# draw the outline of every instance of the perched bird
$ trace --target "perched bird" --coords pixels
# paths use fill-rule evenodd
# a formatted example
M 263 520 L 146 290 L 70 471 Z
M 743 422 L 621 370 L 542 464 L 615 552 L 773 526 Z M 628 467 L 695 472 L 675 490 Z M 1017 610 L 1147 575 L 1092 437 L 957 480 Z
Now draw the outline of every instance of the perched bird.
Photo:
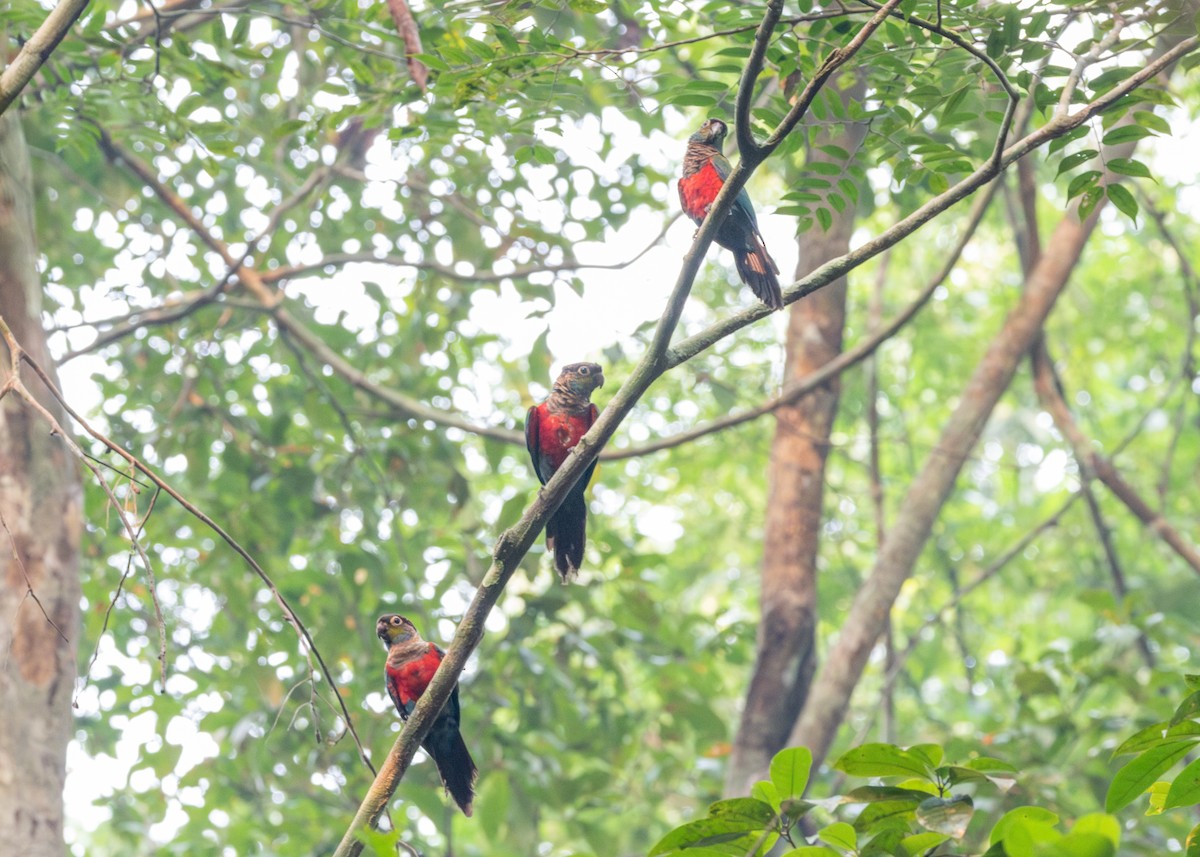
M 542 485 L 546 484 L 563 463 L 570 452 L 597 419 L 598 408 L 590 402 L 590 394 L 604 383 L 602 367 L 594 363 L 573 363 L 565 366 L 555 382 L 551 394 L 545 402 L 529 409 L 525 429 L 526 442 L 536 473 Z M 581 566 L 586 542 L 586 490 L 596 467 L 594 460 L 571 489 L 546 525 L 547 549 L 554 554 L 556 568 L 565 583 L 573 577 Z
M 738 194 L 728 214 L 715 235 L 716 242 L 734 253 L 736 266 L 741 278 L 761 301 L 775 311 L 784 306 L 778 277 L 779 269 L 767 251 L 749 195 L 744 188 Z M 710 118 L 689 138 L 678 188 L 683 210 L 699 227 L 702 223 L 732 170 L 730 163 L 722 154 L 722 146 L 727 133 L 727 126 L 723 121 Z
M 407 720 L 419 697 L 423 694 L 444 656 L 444 651 L 433 643 L 424 640 L 410 621 L 400 615 L 388 614 L 377 619 L 377 635 L 388 650 L 385 673 L 387 691 L 402 719 Z M 460 709 L 457 684 L 421 745 L 437 766 L 444 787 L 467 817 L 471 816 L 477 770 L 459 731 Z

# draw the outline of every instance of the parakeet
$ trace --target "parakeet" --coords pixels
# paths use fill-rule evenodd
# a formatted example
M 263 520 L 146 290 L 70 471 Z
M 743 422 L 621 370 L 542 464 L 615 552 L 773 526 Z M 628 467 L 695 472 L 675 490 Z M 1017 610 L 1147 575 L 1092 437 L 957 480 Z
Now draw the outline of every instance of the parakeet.
M 444 651 L 433 643 L 424 640 L 410 621 L 400 615 L 388 614 L 377 619 L 377 635 L 388 650 L 385 672 L 387 691 L 402 719 L 407 720 L 419 697 L 423 694 L 444 656 Z M 471 816 L 477 770 L 460 733 L 460 705 L 457 684 L 421 745 L 433 760 L 446 790 L 466 816 Z
M 597 419 L 599 409 L 589 401 L 591 393 L 604 384 L 603 367 L 594 363 L 574 363 L 564 367 L 554 384 L 552 392 L 545 402 L 529 409 L 525 429 L 526 441 L 536 475 L 544 486 L 563 463 L 572 449 Z M 573 577 L 581 566 L 585 548 L 587 507 L 585 493 L 597 465 L 594 461 L 573 486 L 546 526 L 547 549 L 554 554 L 556 568 L 565 583 Z
M 738 194 L 727 216 L 715 235 L 716 242 L 734 253 L 736 266 L 741 278 L 761 301 L 775 311 L 784 306 L 778 277 L 779 269 L 766 249 L 749 195 L 744 187 Z M 723 121 L 710 118 L 689 138 L 678 188 L 683 211 L 700 226 L 733 168 L 722 153 L 722 146 L 727 133 L 727 126 Z

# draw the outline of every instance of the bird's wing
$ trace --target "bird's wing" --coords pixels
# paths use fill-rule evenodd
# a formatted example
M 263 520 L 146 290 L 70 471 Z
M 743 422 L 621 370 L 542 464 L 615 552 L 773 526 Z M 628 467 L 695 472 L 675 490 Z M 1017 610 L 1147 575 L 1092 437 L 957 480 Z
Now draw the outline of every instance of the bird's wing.
M 735 216 L 744 217 L 749 221 L 755 233 L 759 232 L 756 216 L 748 191 L 743 187 L 739 192 L 731 210 L 731 215 Z M 712 157 L 712 163 L 715 170 L 723 182 L 727 180 L 732 171 L 731 163 L 723 155 L 717 154 Z
M 527 448 L 531 457 L 535 473 L 538 477 L 543 486 L 547 481 L 541 472 L 540 465 L 541 458 L 540 441 L 540 413 L 538 405 L 528 409 L 525 430 L 525 436 Z
M 711 162 L 718 175 L 722 181 L 727 180 L 732 171 L 732 166 L 729 160 L 720 154 L 716 154 L 711 157 Z

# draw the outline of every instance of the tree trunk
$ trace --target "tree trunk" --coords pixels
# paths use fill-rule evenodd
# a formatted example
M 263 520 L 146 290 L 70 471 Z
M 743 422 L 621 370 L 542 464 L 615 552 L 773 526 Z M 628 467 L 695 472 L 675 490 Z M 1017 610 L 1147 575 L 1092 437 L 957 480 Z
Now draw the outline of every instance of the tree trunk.
M 0 841 L 29 857 L 60 857 L 63 853 L 63 794 L 66 749 L 72 726 L 71 700 L 76 672 L 76 647 L 80 594 L 78 561 L 81 526 L 81 493 L 78 473 L 62 441 L 51 436 L 49 425 L 12 393 L 0 401 L 0 649 L 6 654 L 0 674 L 0 707 L 6 724 L 0 730 Z M 0 313 L 24 349 L 48 371 L 52 370 L 41 322 L 41 288 L 36 267 L 31 170 L 23 134 L 14 110 L 0 117 Z M 63 422 L 63 413 L 33 373 L 25 370 L 21 377 L 31 392 Z M 10 353 L 0 346 L 0 383 L 9 378 Z
M 1040 338 L 1046 320 L 1068 282 L 1107 201 L 1103 196 L 1089 217 L 1081 223 L 1073 208 L 1061 219 L 1043 250 L 1040 246 L 1032 206 L 1025 205 L 1030 226 L 1025 235 L 1029 242 L 1022 249 L 1025 278 L 1021 298 L 988 348 L 965 387 L 961 400 L 944 427 L 936 446 L 909 487 L 870 574 L 858 592 L 821 673 L 817 676 L 787 745 L 802 745 L 811 749 L 814 767 L 820 765 L 831 747 L 871 651 L 887 623 L 893 605 L 905 580 L 912 574 L 939 512 L 953 488 L 963 464 L 982 434 L 994 408 L 1011 383 L 1020 362 Z M 1102 147 L 1103 162 L 1133 156 L 1135 142 Z M 1155 53 L 1159 54 L 1178 42 L 1177 35 L 1161 38 Z M 1188 0 L 1190 8 L 1200 7 L 1200 0 Z M 1115 176 L 1108 172 L 1101 181 L 1113 181 Z M 1160 78 L 1165 83 L 1171 71 L 1165 71 Z
M 815 641 L 817 560 L 822 516 L 824 479 L 830 432 L 838 409 L 840 382 L 836 377 L 789 406 L 778 409 L 769 467 L 769 487 L 760 596 L 761 612 L 755 664 L 727 774 L 726 795 L 745 795 L 754 781 L 766 776 L 771 757 L 786 746 L 789 730 L 803 706 L 816 663 Z M 811 373 L 841 353 L 845 318 L 846 281 L 843 277 L 792 306 L 786 341 L 785 384 Z M 814 227 L 799 238 L 800 256 L 796 271 L 796 280 L 847 252 L 854 224 L 854 205 L 848 204 L 843 212 L 833 211 L 833 224 L 827 232 Z M 818 145 L 833 144 L 853 154 L 865 137 L 865 124 L 845 123 L 835 135 L 820 135 Z M 808 150 L 806 161 L 840 162 L 814 147 Z M 861 97 L 862 86 L 854 85 L 843 100 Z
M 871 574 L 857 594 L 791 737 L 791 744 L 809 746 L 818 765 L 828 752 L 867 660 L 902 585 L 912 572 L 943 504 L 948 497 L 964 462 L 982 433 L 996 403 L 1009 386 L 1019 364 L 1035 340 L 1075 266 L 1103 205 L 1083 224 L 1071 213 L 1063 218 L 1028 278 L 1021 298 L 977 366 L 934 449 L 910 487 L 883 544 Z

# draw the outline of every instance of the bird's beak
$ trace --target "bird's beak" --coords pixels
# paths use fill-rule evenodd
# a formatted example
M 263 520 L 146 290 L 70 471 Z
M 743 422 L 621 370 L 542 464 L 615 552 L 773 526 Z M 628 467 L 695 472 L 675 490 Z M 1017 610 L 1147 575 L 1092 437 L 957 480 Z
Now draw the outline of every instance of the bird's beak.
M 597 375 L 597 388 L 603 387 L 605 380 L 603 373 L 602 372 Z

